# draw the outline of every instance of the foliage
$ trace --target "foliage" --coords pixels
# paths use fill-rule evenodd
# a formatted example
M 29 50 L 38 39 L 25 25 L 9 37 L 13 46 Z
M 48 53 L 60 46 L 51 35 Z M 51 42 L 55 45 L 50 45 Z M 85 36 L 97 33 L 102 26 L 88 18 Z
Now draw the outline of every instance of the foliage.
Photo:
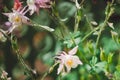
M 119 24 L 120 18 L 120 0 L 10 0 L 9 2 L 6 0 L 1 0 L 0 3 L 0 80 L 110 80 L 120 80 L 120 30 L 120 22 Z M 61 64 L 64 67 L 60 67 Z M 58 72 L 59 70 L 59 74 L 57 74 Z

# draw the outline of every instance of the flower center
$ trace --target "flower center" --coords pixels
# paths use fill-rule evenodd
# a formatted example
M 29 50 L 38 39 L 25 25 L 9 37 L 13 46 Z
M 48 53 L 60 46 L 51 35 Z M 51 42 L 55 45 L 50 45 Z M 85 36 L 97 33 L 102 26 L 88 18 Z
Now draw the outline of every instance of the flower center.
M 22 19 L 18 16 L 17 15 L 14 19 L 15 22 L 20 22 L 21 20 Z
M 72 60 L 68 60 L 67 63 L 68 66 L 72 66 L 73 65 L 73 61 Z

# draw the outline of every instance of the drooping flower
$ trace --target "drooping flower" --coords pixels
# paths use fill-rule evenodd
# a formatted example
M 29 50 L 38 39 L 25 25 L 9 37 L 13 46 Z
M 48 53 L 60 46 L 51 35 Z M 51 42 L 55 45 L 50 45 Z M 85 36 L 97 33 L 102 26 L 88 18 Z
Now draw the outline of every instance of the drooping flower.
M 7 78 L 8 74 L 6 71 L 2 71 L 1 78 L 3 80 L 11 80 L 10 76 L 9 78 L 8 76 Z
M 21 2 L 18 0 L 14 0 L 14 4 L 13 8 L 16 10 L 22 8 L 22 2 Z
M 29 24 L 29 20 L 30 21 L 28 17 L 25 16 L 25 15 L 28 11 L 28 9 L 26 9 L 27 7 L 22 8 L 24 9 L 20 9 L 20 8 L 16 10 L 14 9 L 13 8 L 13 12 L 9 13 L 2 13 L 7 16 L 9 21 L 12 25 L 9 29 L 8 32 L 10 33 L 17 27 L 19 27 L 23 25 L 24 24 Z
M 57 73 L 58 74 L 66 69 L 64 68 L 66 67 L 68 73 L 71 69 L 71 68 L 75 68 L 79 65 L 82 65 L 82 63 L 79 58 L 78 56 L 74 55 L 75 54 L 76 54 L 78 47 L 77 45 L 76 47 L 75 47 L 67 53 L 63 51 L 62 51 L 60 55 L 56 56 L 57 60 L 58 64 L 59 62 L 59 67 Z
M 38 12 L 41 7 L 42 8 L 50 8 L 50 0 L 27 0 L 28 9 L 30 10 L 30 15 L 31 15 L 35 12 L 39 13 Z

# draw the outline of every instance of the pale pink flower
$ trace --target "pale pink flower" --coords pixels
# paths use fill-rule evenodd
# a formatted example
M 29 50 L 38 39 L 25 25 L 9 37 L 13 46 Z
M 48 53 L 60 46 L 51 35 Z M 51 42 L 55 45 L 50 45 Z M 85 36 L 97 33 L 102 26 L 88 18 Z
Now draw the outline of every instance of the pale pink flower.
M 16 27 L 19 27 L 23 25 L 24 24 L 29 24 L 29 20 L 30 21 L 28 17 L 25 16 L 25 14 L 29 11 L 25 9 L 27 8 L 25 7 L 22 9 L 20 9 L 20 8 L 16 10 L 13 9 L 13 12 L 9 13 L 2 13 L 7 16 L 9 21 L 12 25 L 8 31 L 9 31 L 10 34 Z
M 1 78 L 7 80 L 11 80 L 10 76 L 9 78 L 8 76 L 7 78 L 8 74 L 6 71 L 2 71 Z
M 37 12 L 38 13 L 40 8 L 50 8 L 50 0 L 27 0 L 28 9 L 30 10 L 30 15 L 31 15 L 35 12 Z
M 79 57 L 75 55 L 77 51 L 78 47 L 77 45 L 76 47 L 75 47 L 67 53 L 63 51 L 62 51 L 60 55 L 56 56 L 57 60 L 58 58 L 57 62 L 59 63 L 59 67 L 57 73 L 58 74 L 63 71 L 66 66 L 67 72 L 68 72 L 72 69 L 70 68 L 75 68 L 79 65 L 82 65 L 82 63 L 79 58 Z

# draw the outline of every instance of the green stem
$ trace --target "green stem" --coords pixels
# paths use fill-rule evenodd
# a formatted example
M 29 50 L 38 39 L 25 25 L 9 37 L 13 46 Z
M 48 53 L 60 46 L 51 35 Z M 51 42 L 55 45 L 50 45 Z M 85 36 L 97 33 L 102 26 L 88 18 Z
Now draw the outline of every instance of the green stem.
M 13 50 L 15 50 L 15 51 L 17 55 L 17 57 L 19 61 L 22 65 L 28 74 L 32 79 L 33 80 L 35 80 L 35 78 L 34 78 L 32 69 L 27 65 L 25 63 L 22 56 L 18 47 L 17 41 L 12 38 L 14 37 L 11 37 L 11 42 Z M 13 43 L 14 43 L 14 44 L 13 45 Z
M 104 30 L 110 17 L 113 13 L 114 12 L 114 8 L 112 8 L 112 6 L 113 2 L 110 4 L 109 2 L 106 8 L 106 15 L 104 23 L 103 21 L 103 26 L 99 26 L 101 27 L 99 33 L 98 31 L 98 36 L 96 42 L 96 47 L 97 49 L 98 45 L 102 31 Z M 113 0 L 113 1 L 114 1 L 115 0 Z
M 84 0 L 82 0 L 80 4 L 79 4 L 77 0 L 75 2 L 77 10 L 75 16 L 75 21 L 74 32 L 76 32 L 78 30 L 79 24 L 81 17 L 81 15 L 79 15 L 79 12 L 81 9 L 82 4 L 83 6 Z
M 59 78 L 59 80 L 62 80 L 62 75 L 60 73 Z
M 42 28 L 50 32 L 53 32 L 54 30 L 54 29 L 47 26 L 44 26 L 36 23 L 32 21 L 30 22 L 32 22 L 31 26 L 36 26 L 34 27 Z
M 107 22 L 109 18 L 107 17 L 106 17 L 102 27 L 100 25 L 99 28 L 100 26 L 100 31 L 98 32 L 98 36 L 96 42 L 96 47 L 97 47 L 99 42 L 102 31 L 103 31 L 107 24 Z
M 73 37 L 70 35 L 72 41 L 75 45 L 76 47 L 77 45 Z
M 98 74 L 96 72 L 95 76 L 96 75 L 97 80 L 101 80 Z
M 96 28 L 91 31 L 85 36 L 82 38 L 81 42 L 82 42 L 88 38 L 93 32 L 97 31 L 100 27 L 98 27 Z
M 58 63 L 55 63 L 55 64 L 51 66 L 47 72 L 42 76 L 41 80 L 44 80 L 47 75 L 51 73 L 54 69 L 55 65 L 56 67 Z
M 93 30 L 93 27 L 90 22 L 87 15 L 85 15 L 86 19 L 87 22 L 91 30 Z
M 120 66 L 120 53 L 119 51 L 118 63 Z
M 78 15 L 77 15 L 79 8 L 76 12 L 75 17 L 75 23 L 74 32 L 77 32 L 79 25 L 80 20 Z
M 69 32 L 69 31 L 67 27 L 64 23 L 65 22 L 62 22 L 58 12 L 57 11 L 55 7 L 55 4 L 53 4 L 51 10 L 52 8 L 52 13 L 51 13 L 48 11 L 50 15 L 50 16 L 53 20 L 58 26 L 60 28 L 61 34 L 63 37 L 63 38 L 70 33 Z

